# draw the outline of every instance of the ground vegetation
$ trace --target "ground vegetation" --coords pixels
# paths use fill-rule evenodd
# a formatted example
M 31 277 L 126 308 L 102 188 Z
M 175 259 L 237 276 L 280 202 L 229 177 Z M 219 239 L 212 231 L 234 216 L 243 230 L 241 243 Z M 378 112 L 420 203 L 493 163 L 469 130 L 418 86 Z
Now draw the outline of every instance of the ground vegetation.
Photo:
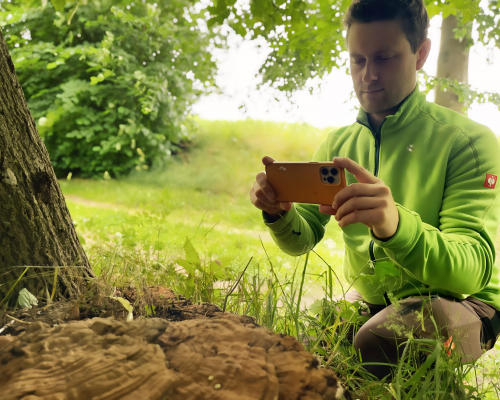
M 362 304 L 334 303 L 350 288 L 339 273 L 344 259 L 340 229 L 330 223 L 325 239 L 308 256 L 290 257 L 283 254 L 267 234 L 260 217 L 249 204 L 247 189 L 258 170 L 249 171 L 242 159 L 252 160 L 251 165 L 257 165 L 260 155 L 260 143 L 271 131 L 276 140 L 269 148 L 278 159 L 287 159 L 293 154 L 307 161 L 326 132 L 306 126 L 277 124 L 249 120 L 234 123 L 198 121 L 201 129 L 197 148 L 185 158 L 176 155 L 168 169 L 138 172 L 124 181 L 91 181 L 75 179 L 60 181 L 79 234 L 85 242 L 84 248 L 107 296 L 122 297 L 132 305 L 133 318 L 163 317 L 172 320 L 188 316 L 195 308 L 182 312 L 184 306 L 203 308 L 204 301 L 216 304 L 219 310 L 254 317 L 257 323 L 275 332 L 297 337 L 309 351 L 316 354 L 322 366 L 335 370 L 351 399 L 477 398 L 494 399 L 498 396 L 498 357 L 493 349 L 474 364 L 462 365 L 439 340 L 428 341 L 412 338 L 406 347 L 394 377 L 381 382 L 367 374 L 348 339 L 349 331 L 358 327 L 363 321 L 359 314 Z M 105 307 L 87 306 L 92 297 L 82 299 L 79 305 L 82 319 L 94 308 L 95 315 L 128 317 L 128 311 L 116 300 L 108 299 Z M 169 308 L 159 296 L 159 287 L 170 287 L 178 294 L 191 297 L 190 304 L 180 296 Z M 29 312 L 24 310 L 12 316 L 28 321 Z M 204 309 L 208 315 L 217 315 L 217 309 Z M 233 149 L 227 159 L 220 157 L 228 149 Z M 70 315 L 71 302 L 62 315 Z M 344 308 L 340 313 L 334 308 L 336 304 Z M 282 147 L 283 139 L 287 139 L 288 146 Z

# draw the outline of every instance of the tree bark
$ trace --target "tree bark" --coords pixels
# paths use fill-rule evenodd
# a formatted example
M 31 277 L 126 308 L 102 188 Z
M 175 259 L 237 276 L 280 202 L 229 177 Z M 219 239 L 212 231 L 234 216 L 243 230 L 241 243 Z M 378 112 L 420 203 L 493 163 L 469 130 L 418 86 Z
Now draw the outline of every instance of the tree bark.
M 17 293 L 23 288 L 27 288 L 34 296 L 46 298 L 48 292 L 52 295 L 55 271 L 59 272 L 56 286 L 58 297 L 65 297 L 79 295 L 86 278 L 95 276 L 80 243 L 45 146 L 42 141 L 30 112 L 5 41 L 0 31 L 0 301 L 4 307 L 9 299 L 11 304 L 17 300 Z M 26 269 L 24 276 L 16 283 Z M 53 267 L 68 267 L 57 269 Z
M 437 70 L 437 78 L 447 78 L 453 80 L 457 79 L 460 83 L 468 84 L 468 73 L 469 47 L 466 38 L 461 41 L 455 39 L 453 30 L 457 27 L 457 19 L 453 14 L 443 20 L 441 30 L 441 39 Z M 453 90 L 449 89 L 445 92 L 441 90 L 437 85 L 435 92 L 435 103 L 449 108 L 458 112 L 463 113 L 464 102 L 460 102 L 457 94 Z

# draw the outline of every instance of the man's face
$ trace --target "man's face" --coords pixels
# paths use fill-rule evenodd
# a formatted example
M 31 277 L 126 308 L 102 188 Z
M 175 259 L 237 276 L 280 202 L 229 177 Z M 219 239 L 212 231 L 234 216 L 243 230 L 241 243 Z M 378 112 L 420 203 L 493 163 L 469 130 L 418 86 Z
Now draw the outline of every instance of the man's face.
M 348 38 L 348 48 L 350 55 L 350 68 L 354 87 L 358 100 L 365 111 L 370 114 L 380 114 L 389 113 L 411 93 L 415 87 L 416 81 L 416 70 L 422 68 L 417 65 L 419 58 L 419 50 L 416 54 L 412 53 L 411 46 L 402 29 L 400 19 L 363 23 L 352 23 Z

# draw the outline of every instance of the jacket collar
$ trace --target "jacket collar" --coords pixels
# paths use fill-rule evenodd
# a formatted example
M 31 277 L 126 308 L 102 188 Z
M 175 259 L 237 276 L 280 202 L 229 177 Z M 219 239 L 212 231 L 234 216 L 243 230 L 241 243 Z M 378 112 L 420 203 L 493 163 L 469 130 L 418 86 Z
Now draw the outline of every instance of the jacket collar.
M 411 121 L 415 115 L 414 111 L 416 107 L 426 101 L 425 93 L 419 91 L 418 82 L 414 90 L 401 104 L 397 112 L 393 115 L 387 116 L 383 122 L 384 130 L 386 130 L 396 126 L 400 128 Z M 360 108 L 356 122 L 372 130 L 369 121 L 368 113 L 361 107 Z

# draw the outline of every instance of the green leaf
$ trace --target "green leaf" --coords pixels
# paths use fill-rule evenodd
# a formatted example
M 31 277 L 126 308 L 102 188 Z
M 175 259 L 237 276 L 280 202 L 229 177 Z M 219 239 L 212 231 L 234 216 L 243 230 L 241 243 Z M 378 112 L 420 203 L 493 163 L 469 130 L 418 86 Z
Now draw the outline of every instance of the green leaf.
M 38 305 L 38 303 L 37 298 L 33 295 L 25 288 L 23 288 L 19 293 L 18 302 L 19 306 L 23 308 L 26 308 L 31 309 L 33 304 L 34 305 Z
M 186 256 L 186 260 L 190 262 L 195 265 L 201 266 L 201 262 L 200 259 L 198 252 L 197 252 L 189 239 L 187 239 L 184 248 Z
M 79 6 L 79 2 L 77 2 L 76 6 L 71 10 L 70 11 L 68 14 L 67 20 L 67 24 L 70 25 L 72 20 Z
M 191 262 L 181 259 L 177 259 L 173 261 L 185 269 L 188 274 L 193 274 L 195 271 L 195 267 Z
M 129 301 L 121 297 L 108 296 L 110 297 L 110 298 L 118 301 L 129 313 L 127 317 L 127 321 L 129 321 L 133 320 L 133 308 Z
M 228 278 L 227 273 L 226 273 L 224 268 L 215 261 L 212 261 L 210 265 L 212 273 L 214 280 L 219 281 Z
M 66 4 L 66 0 L 51 0 L 52 3 L 56 11 L 63 9 Z
M 153 316 L 155 315 L 155 306 L 153 305 L 146 305 L 144 306 L 146 317 Z
M 193 288 L 194 288 L 195 284 L 193 275 L 191 274 L 189 274 L 185 282 L 186 287 Z
M 357 320 L 358 312 L 358 308 L 354 304 L 344 300 L 342 300 L 337 303 L 338 308 L 339 306 L 340 308 L 340 316 L 347 321 L 353 322 Z
M 56 61 L 51 63 L 47 64 L 47 69 L 53 69 L 57 67 L 59 65 L 65 64 L 65 60 L 63 59 L 57 59 Z
M 184 285 L 185 288 L 184 293 L 181 294 L 185 296 L 185 297 L 189 299 L 190 298 L 193 296 L 195 288 L 195 283 L 193 275 L 189 274 L 184 284 L 185 286 Z
M 375 263 L 375 276 L 377 276 L 382 283 L 386 276 L 390 276 L 399 277 L 401 276 L 401 270 L 391 262 L 387 261 L 380 261 Z
M 319 300 L 314 301 L 308 309 L 311 314 L 316 315 L 321 314 L 324 308 L 323 301 L 323 299 L 317 299 Z

